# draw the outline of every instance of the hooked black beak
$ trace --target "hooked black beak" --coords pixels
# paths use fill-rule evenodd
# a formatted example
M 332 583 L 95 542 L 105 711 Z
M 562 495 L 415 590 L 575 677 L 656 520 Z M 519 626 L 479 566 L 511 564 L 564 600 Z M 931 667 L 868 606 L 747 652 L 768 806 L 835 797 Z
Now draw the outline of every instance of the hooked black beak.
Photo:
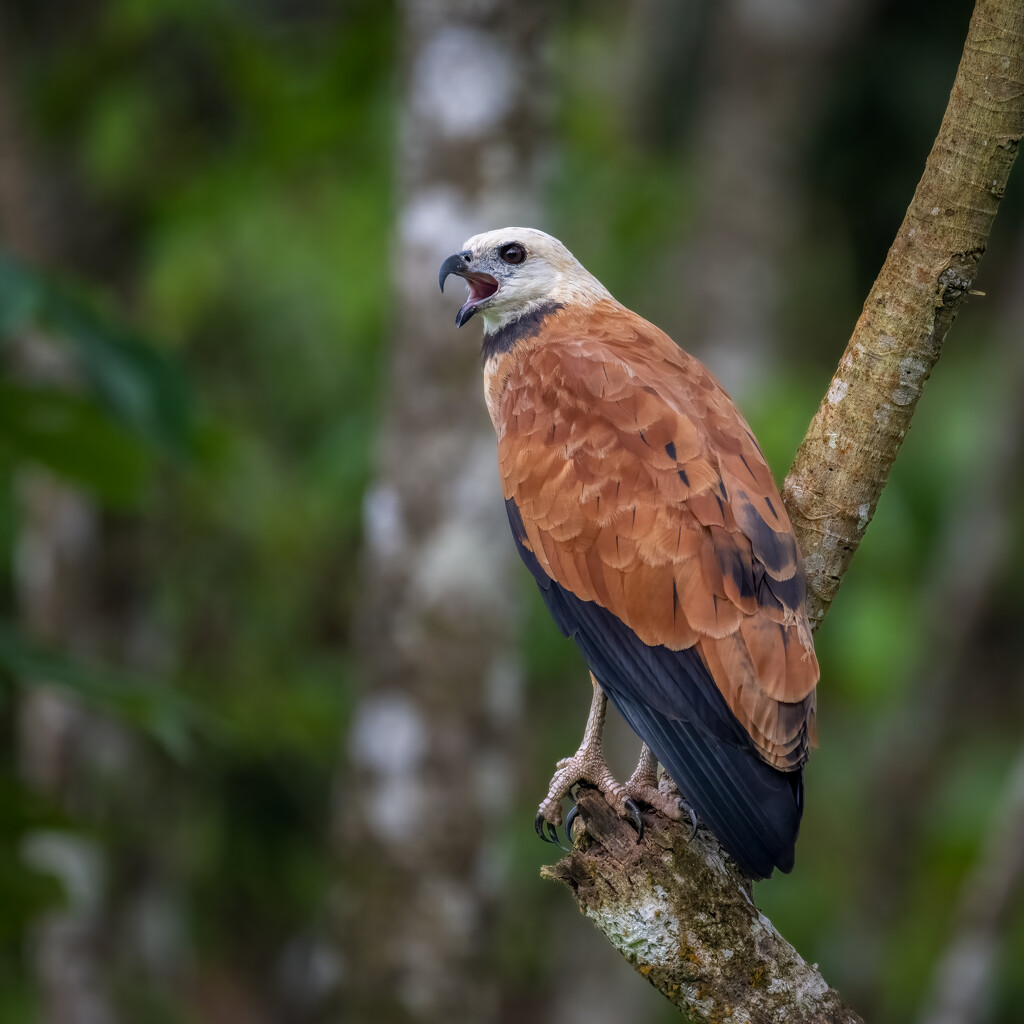
M 439 284 L 441 292 L 443 293 L 445 282 L 448 276 L 455 274 L 461 276 L 464 271 L 468 269 L 469 262 L 473 254 L 468 250 L 463 251 L 452 255 L 444 260 L 439 271 Z
M 456 326 L 460 327 L 472 317 L 482 302 L 498 290 L 498 281 L 489 274 L 471 271 L 469 268 L 472 257 L 471 250 L 464 250 L 446 258 L 439 269 L 439 286 L 443 293 L 446 278 L 453 274 L 464 278 L 470 286 L 470 294 L 468 300 L 457 312 L 455 320 Z

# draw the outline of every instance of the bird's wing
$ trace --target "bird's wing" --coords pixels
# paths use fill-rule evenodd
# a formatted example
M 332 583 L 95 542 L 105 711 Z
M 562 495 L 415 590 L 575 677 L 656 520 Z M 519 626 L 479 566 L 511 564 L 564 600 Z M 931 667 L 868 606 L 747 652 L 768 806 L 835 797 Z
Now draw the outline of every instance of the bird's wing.
M 524 558 L 575 599 L 605 610 L 648 647 L 689 653 L 687 672 L 619 672 L 618 686 L 628 698 L 674 720 L 695 723 L 733 741 L 737 721 L 766 763 L 788 771 L 803 765 L 814 730 L 814 688 L 819 675 L 805 610 L 805 586 L 792 527 L 757 442 L 735 407 L 708 371 L 647 322 L 623 309 L 621 315 L 590 319 L 584 327 L 569 318 L 520 360 L 505 385 L 498 419 L 500 473 L 511 522 Z M 736 720 L 716 711 L 711 680 Z

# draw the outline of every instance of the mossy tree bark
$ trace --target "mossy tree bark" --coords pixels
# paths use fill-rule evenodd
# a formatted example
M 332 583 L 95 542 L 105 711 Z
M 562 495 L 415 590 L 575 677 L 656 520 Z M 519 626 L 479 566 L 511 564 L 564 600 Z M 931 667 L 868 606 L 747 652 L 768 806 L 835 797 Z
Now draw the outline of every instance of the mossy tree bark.
M 939 356 L 946 333 L 970 290 L 1024 130 L 1024 4 L 1019 0 L 977 0 L 944 120 L 901 228 L 872 289 L 824 399 L 809 428 L 784 485 L 783 495 L 805 556 L 812 626 L 819 626 L 872 517 L 926 381 Z M 752 902 L 750 886 L 703 828 L 690 843 L 686 829 L 650 813 L 642 844 L 594 791 L 582 791 L 579 805 L 587 830 L 577 829 L 574 851 L 543 874 L 568 884 L 579 904 L 635 969 L 693 1021 L 855 1022 L 860 1019 L 779 934 Z
M 807 964 L 753 903 L 751 885 L 722 851 L 713 835 L 701 826 L 691 840 L 690 829 L 653 812 L 644 812 L 644 837 L 639 844 L 634 829 L 616 814 L 594 788 L 579 791 L 579 807 L 587 829 L 574 825 L 575 850 L 558 864 L 542 869 L 542 876 L 567 883 L 584 913 L 598 926 L 624 958 L 692 1021 L 720 1024 L 730 1021 L 860 1024 L 861 1020 L 825 982 L 815 966 Z

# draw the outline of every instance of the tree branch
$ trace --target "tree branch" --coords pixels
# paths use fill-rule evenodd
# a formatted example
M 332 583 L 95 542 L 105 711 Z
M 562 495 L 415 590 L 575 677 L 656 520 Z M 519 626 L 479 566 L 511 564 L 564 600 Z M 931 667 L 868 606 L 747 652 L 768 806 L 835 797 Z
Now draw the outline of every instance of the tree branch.
M 926 381 L 939 357 L 944 337 L 972 286 L 1024 129 L 1024 10 L 1019 0 L 977 0 L 946 114 L 907 213 L 867 300 L 826 395 L 801 444 L 782 491 L 803 555 L 809 590 L 809 614 L 814 628 L 821 622 L 872 517 Z
M 610 807 L 597 789 L 580 787 L 578 806 L 587 828 L 574 827 L 574 850 L 559 863 L 542 869 L 542 876 L 568 885 L 580 907 L 638 973 L 645 977 L 675 1006 L 695 1022 L 800 1022 L 804 1024 L 862 1024 L 861 1020 L 824 981 L 815 965 L 808 965 L 753 903 L 750 884 L 722 851 L 713 835 L 702 826 L 690 840 L 690 829 L 653 812 L 644 812 L 644 839 L 638 844 L 635 831 Z
M 926 381 L 940 353 L 944 337 L 971 287 L 1024 130 L 1024 5 L 1018 0 L 977 0 L 943 123 L 901 228 L 869 296 L 826 395 L 809 428 L 784 485 L 783 496 L 805 557 L 812 627 L 821 622 L 871 518 Z M 687 829 L 649 812 L 642 844 L 592 790 L 580 792 L 580 810 L 587 830 L 578 829 L 571 855 L 542 873 L 569 886 L 580 906 L 634 968 L 695 1022 L 723 1021 L 854 1022 L 861 1020 L 779 934 L 751 900 L 750 886 L 703 828 L 690 843 Z

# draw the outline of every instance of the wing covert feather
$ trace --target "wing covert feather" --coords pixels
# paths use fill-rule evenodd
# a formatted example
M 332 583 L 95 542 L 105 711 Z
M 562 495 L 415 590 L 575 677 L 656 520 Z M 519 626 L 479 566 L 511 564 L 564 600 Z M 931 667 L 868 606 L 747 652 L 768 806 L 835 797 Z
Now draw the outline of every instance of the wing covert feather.
M 560 317 L 508 372 L 497 416 L 500 473 L 505 497 L 519 509 L 526 543 L 544 573 L 581 601 L 596 603 L 620 620 L 646 645 L 684 651 L 693 648 L 740 724 L 767 763 L 786 770 L 801 766 L 814 736 L 814 690 L 818 674 L 805 607 L 805 587 L 793 530 L 763 455 L 747 425 L 710 373 L 644 320 L 618 306 L 603 317 Z

